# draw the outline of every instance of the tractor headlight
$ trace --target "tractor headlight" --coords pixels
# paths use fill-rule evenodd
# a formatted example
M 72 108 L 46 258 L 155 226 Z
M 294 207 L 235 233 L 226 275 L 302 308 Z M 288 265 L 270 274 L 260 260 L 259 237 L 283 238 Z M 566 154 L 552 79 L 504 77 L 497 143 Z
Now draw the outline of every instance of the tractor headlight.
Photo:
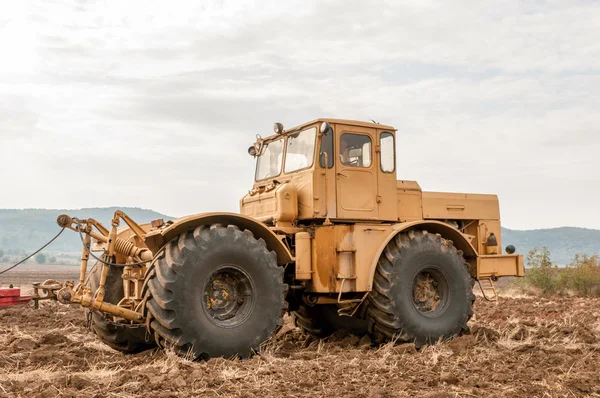
M 320 133 L 326 135 L 331 129 L 331 125 L 327 122 L 322 122 L 320 126 Z
M 276 122 L 278 123 L 274 123 L 273 129 L 276 134 L 282 134 L 284 130 L 284 127 L 282 123 Z

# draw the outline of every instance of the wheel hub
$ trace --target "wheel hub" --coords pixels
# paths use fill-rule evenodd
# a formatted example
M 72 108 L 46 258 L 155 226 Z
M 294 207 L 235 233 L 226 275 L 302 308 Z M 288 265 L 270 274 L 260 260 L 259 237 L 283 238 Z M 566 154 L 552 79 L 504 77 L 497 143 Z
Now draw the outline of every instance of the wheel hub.
M 240 268 L 235 265 L 224 265 L 215 271 L 210 277 L 204 289 L 203 296 L 203 306 L 211 321 L 218 326 L 227 327 L 232 327 L 237 326 L 245 321 L 249 315 L 254 304 L 254 288 L 249 276 Z
M 422 314 L 428 317 L 436 317 L 442 314 L 445 310 L 446 304 L 448 300 L 447 287 L 447 282 L 445 277 L 440 271 L 432 269 L 425 269 L 418 273 L 414 279 L 413 284 L 413 303 L 416 309 Z

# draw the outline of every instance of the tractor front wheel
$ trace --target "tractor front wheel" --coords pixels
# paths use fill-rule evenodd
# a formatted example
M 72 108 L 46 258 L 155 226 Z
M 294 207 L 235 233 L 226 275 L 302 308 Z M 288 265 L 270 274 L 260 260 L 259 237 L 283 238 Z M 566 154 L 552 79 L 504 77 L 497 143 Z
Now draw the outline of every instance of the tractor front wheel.
M 157 254 L 146 276 L 145 286 L 147 315 L 151 317 L 151 325 L 158 343 L 164 348 L 171 348 L 180 355 L 193 359 L 206 359 L 212 357 L 247 357 L 258 351 L 261 345 L 281 327 L 283 313 L 287 310 L 286 296 L 287 286 L 283 281 L 283 268 L 278 266 L 275 252 L 269 251 L 263 239 L 256 239 L 250 231 L 243 231 L 232 225 L 225 227 L 219 223 L 211 226 L 200 226 L 181 235 L 164 246 Z

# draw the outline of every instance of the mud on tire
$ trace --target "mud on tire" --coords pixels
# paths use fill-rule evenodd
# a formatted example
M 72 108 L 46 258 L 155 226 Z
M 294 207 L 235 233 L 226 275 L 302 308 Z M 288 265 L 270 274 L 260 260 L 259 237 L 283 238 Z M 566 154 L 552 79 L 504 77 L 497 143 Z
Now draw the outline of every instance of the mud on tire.
M 154 341 L 151 337 L 147 339 L 146 327 L 129 328 L 127 324 L 122 325 L 111 323 L 108 316 L 94 310 L 91 319 L 91 328 L 95 335 L 104 343 L 116 350 L 126 353 L 137 353 L 155 347 Z M 117 304 L 124 297 L 121 273 L 122 275 L 122 268 L 110 267 L 105 286 L 105 294 L 104 301 L 113 304 Z M 94 294 L 99 285 L 103 264 L 97 261 L 88 273 L 87 282 Z
M 472 290 L 474 281 L 462 256 L 450 242 L 426 231 L 410 231 L 406 234 L 397 235 L 387 246 L 377 265 L 373 283 L 373 289 L 368 298 L 367 316 L 369 323 L 369 329 L 377 341 L 387 341 L 396 338 L 401 341 L 412 341 L 418 347 L 455 337 L 467 330 L 467 323 L 473 314 L 472 307 L 475 297 Z
M 157 342 L 164 348 L 172 348 L 180 355 L 197 359 L 206 359 L 212 357 L 250 357 L 271 336 L 281 327 L 283 315 L 287 308 L 286 300 L 287 286 L 283 281 L 283 268 L 278 266 L 275 252 L 269 251 L 262 239 L 256 239 L 250 231 L 242 231 L 232 225 L 225 227 L 219 223 L 211 226 L 201 226 L 182 234 L 165 245 L 156 255 L 147 273 L 143 289 L 146 299 L 145 311 L 150 320 Z

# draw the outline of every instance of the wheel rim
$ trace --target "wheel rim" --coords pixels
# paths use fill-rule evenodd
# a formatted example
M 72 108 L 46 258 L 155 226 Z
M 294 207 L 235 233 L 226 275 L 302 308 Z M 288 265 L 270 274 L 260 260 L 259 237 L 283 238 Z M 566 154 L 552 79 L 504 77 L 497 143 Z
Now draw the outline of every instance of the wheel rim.
M 430 318 L 435 318 L 440 316 L 446 311 L 448 304 L 448 297 L 449 293 L 447 277 L 438 267 L 427 267 L 419 272 L 413 280 L 412 289 L 412 296 L 414 306 L 421 315 Z
M 247 320 L 254 307 L 255 301 L 255 290 L 253 282 L 249 275 L 236 265 L 232 264 L 224 264 L 214 271 L 210 276 L 204 287 L 203 294 L 203 308 L 209 319 L 215 325 L 226 328 L 232 328 L 240 325 Z

